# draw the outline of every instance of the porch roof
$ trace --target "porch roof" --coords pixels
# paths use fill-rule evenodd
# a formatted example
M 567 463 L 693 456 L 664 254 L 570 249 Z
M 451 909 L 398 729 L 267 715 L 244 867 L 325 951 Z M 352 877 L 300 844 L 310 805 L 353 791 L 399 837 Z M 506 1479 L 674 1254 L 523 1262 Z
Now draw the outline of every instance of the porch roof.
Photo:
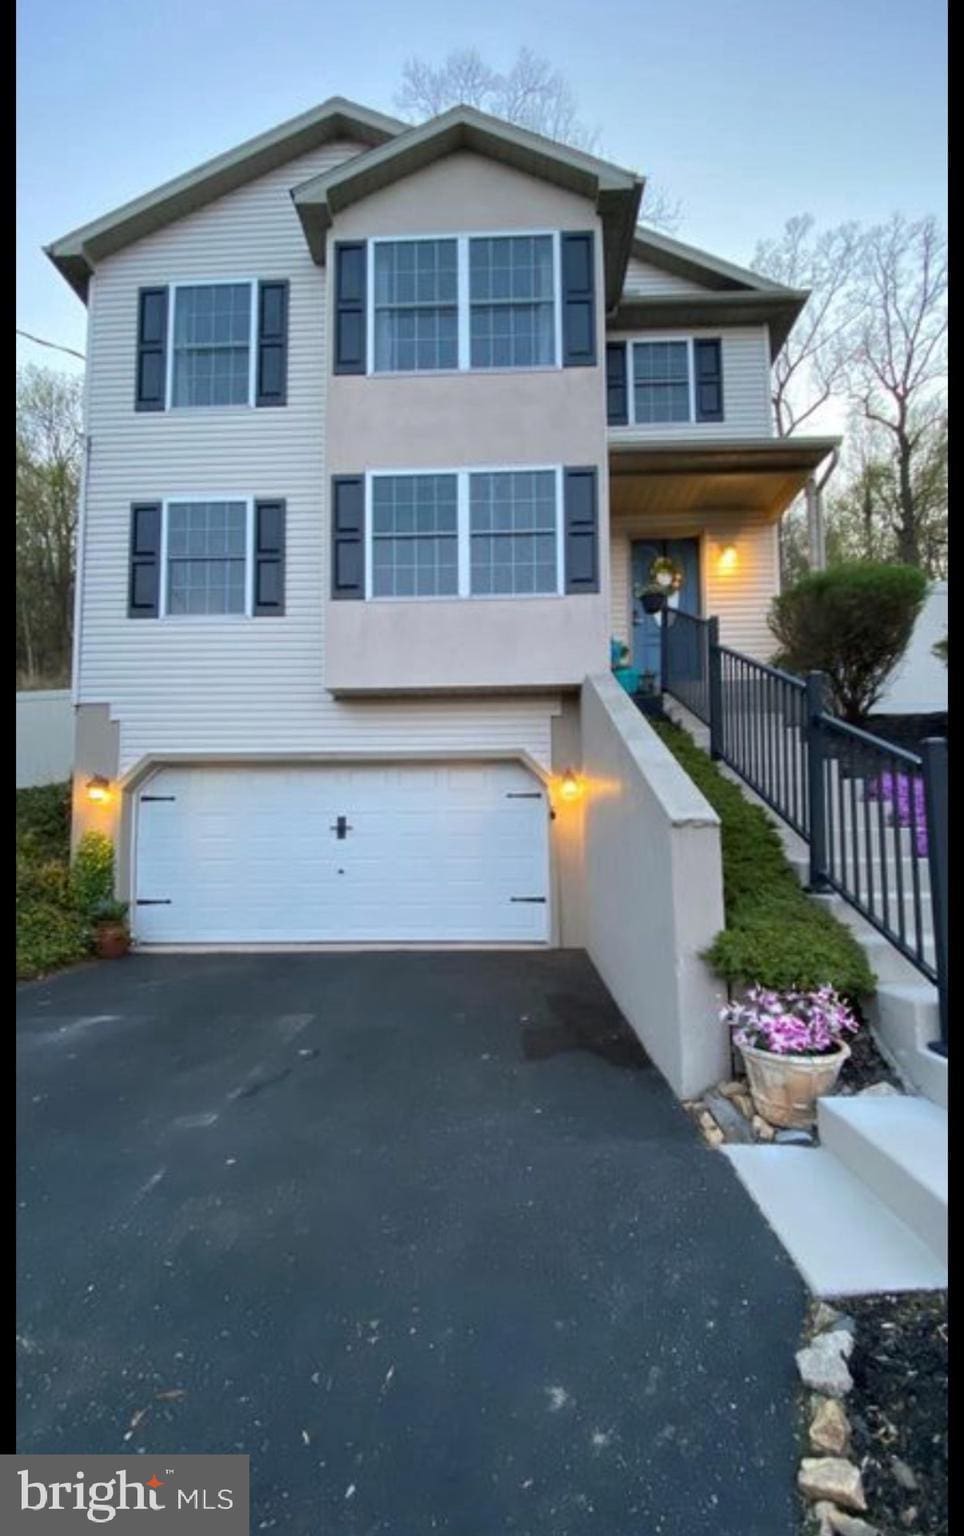
M 612 516 L 668 513 L 757 512 L 776 520 L 787 508 L 823 460 L 840 445 L 840 437 L 805 437 L 781 439 L 754 439 L 710 443 L 690 439 L 656 445 L 637 439 L 609 440 L 610 501 Z

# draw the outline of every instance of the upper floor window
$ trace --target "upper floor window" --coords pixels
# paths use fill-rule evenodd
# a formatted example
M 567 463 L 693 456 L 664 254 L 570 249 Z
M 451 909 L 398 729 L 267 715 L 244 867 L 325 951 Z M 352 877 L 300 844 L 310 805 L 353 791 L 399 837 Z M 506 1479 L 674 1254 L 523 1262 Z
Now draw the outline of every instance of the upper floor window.
M 675 337 L 607 343 L 607 415 L 611 425 L 644 425 L 723 421 L 722 343 L 718 338 Z
M 416 372 L 553 367 L 558 363 L 560 313 L 558 280 L 559 234 L 538 234 L 380 240 L 371 241 L 370 366 L 373 372 Z M 359 371 L 357 367 L 345 367 L 339 371 Z
M 559 588 L 557 519 L 558 515 L 557 474 L 552 470 L 481 473 L 469 475 L 471 555 L 470 586 L 472 594 L 554 594 Z
M 469 241 L 470 285 L 471 366 L 475 368 L 552 366 L 556 359 L 555 335 L 556 321 L 553 236 L 476 237 Z
M 454 369 L 458 367 L 458 263 L 456 239 L 378 242 L 374 251 L 374 342 L 376 371 L 412 371 Z
M 182 406 L 250 404 L 252 395 L 252 284 L 246 283 L 175 285 L 174 293 L 171 405 Z

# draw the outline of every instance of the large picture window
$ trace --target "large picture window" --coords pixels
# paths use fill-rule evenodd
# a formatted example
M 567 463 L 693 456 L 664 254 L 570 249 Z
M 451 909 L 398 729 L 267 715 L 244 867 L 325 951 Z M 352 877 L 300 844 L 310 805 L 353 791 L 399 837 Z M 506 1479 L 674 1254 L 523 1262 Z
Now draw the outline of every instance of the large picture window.
M 173 316 L 171 402 L 173 406 L 245 405 L 250 403 L 252 390 L 252 284 L 244 283 L 176 285 L 173 290 Z

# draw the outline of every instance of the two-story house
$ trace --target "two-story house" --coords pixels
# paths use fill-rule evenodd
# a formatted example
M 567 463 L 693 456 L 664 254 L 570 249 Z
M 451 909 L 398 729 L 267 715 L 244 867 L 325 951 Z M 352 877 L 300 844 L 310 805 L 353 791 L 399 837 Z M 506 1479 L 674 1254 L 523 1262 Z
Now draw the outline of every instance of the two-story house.
M 54 242 L 48 254 L 88 308 L 86 435 L 75 654 L 76 828 L 103 827 L 116 839 L 118 879 L 139 944 L 402 943 L 582 943 L 587 917 L 582 823 L 567 819 L 561 776 L 581 773 L 583 683 L 609 670 L 611 637 L 629 641 L 642 669 L 653 653 L 655 623 L 633 596 L 657 554 L 669 554 L 685 572 L 680 606 L 720 617 L 724 642 L 766 658 L 768 602 L 778 587 L 777 521 L 831 443 L 774 437 L 768 371 L 807 296 L 638 226 L 640 176 L 464 107 L 415 128 L 336 98 Z

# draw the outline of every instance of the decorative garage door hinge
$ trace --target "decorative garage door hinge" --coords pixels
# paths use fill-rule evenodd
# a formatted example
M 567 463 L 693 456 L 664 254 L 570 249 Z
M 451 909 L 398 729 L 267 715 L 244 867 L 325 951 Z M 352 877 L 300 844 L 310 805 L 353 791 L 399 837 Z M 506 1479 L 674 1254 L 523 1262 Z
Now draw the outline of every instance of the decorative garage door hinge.
M 136 898 L 136 905 L 168 905 L 172 904 L 172 899 L 160 899 Z
M 542 896 L 514 896 L 510 898 L 510 903 L 546 904 L 546 897 Z
M 155 795 L 143 794 L 140 798 L 142 804 L 151 801 L 175 801 L 176 797 L 173 795 Z

